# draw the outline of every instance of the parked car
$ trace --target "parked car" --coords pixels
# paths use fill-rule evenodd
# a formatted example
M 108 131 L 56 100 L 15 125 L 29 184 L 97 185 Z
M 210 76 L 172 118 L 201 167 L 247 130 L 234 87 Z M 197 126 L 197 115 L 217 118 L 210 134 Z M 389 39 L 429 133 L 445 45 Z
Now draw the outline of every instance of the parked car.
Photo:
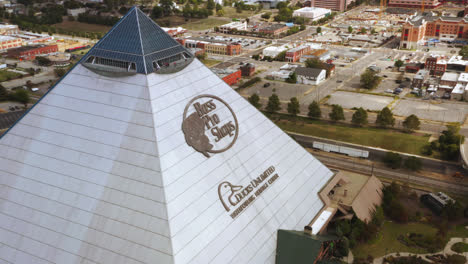
M 447 92 L 443 94 L 445 95 L 442 96 L 442 99 L 450 99 L 450 93 Z
M 338 83 L 342 83 L 344 81 L 340 80 L 335 81 Z
M 412 80 L 408 77 L 405 77 L 405 81 L 409 81 L 408 82 Z
M 404 84 L 400 84 L 398 88 L 405 88 L 405 85 Z
M 266 88 L 270 86 L 272 84 L 268 83 L 265 83 L 263 87 Z
M 420 92 L 420 89 L 418 88 L 414 88 L 411 92 L 411 94 L 416 94 L 417 96 Z
M 385 78 L 389 77 L 387 75 L 383 75 L 384 79 Z
M 32 93 L 33 92 L 35 92 L 39 91 L 39 88 L 31 88 Z
M 393 90 L 391 89 L 386 89 L 385 92 L 388 93 L 393 93 Z
M 398 84 L 402 83 L 402 80 L 395 80 L 395 83 L 399 83 Z
M 403 90 L 400 88 L 396 88 L 393 92 L 393 94 L 400 94 Z

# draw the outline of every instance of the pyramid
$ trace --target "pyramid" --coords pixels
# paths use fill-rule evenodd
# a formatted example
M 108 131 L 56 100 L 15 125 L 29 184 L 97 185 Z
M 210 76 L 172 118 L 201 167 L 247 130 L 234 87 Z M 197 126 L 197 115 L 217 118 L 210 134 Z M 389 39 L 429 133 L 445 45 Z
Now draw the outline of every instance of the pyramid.
M 15 263 L 98 263 L 124 264 L 143 263 L 274 263 L 277 229 L 303 230 L 324 206 L 317 193 L 333 174 L 323 165 L 201 63 L 137 8 L 133 8 L 43 98 L 0 138 L 0 241 L 0 262 Z

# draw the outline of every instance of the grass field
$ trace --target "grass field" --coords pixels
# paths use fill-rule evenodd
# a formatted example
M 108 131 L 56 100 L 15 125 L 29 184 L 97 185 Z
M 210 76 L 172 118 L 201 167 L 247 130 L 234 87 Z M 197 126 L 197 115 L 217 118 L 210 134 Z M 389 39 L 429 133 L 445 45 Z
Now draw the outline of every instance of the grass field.
M 2 82 L 10 80 L 18 77 L 22 75 L 18 73 L 5 70 L 0 70 L 0 82 Z
M 461 253 L 468 252 L 468 244 L 466 243 L 461 242 L 457 243 L 456 242 L 453 246 L 452 244 L 452 250 L 458 253 Z
M 214 18 L 205 18 L 207 19 L 202 19 L 197 21 L 191 22 L 181 25 L 181 27 L 182 27 L 189 30 L 204 30 L 214 28 L 215 26 L 219 26 L 228 23 L 228 21 L 222 19 Z
M 368 243 L 357 245 L 352 251 L 355 257 L 365 258 L 371 254 L 374 258 L 382 256 L 388 253 L 399 252 L 422 253 L 429 253 L 423 249 L 405 246 L 405 245 L 397 240 L 398 236 L 407 234 L 408 233 L 416 233 L 426 235 L 434 235 L 437 233 L 437 229 L 427 224 L 419 223 L 398 224 L 393 222 L 386 221 L 382 228 L 380 238 Z
M 315 121 L 303 118 L 295 123 L 284 119 L 276 120 L 277 125 L 284 130 L 298 133 L 320 137 L 368 146 L 377 147 L 385 149 L 413 154 L 422 155 L 421 148 L 428 143 L 429 135 L 417 135 L 400 132 L 393 130 L 374 128 L 362 127 L 364 128 L 355 127 L 339 124 L 335 124 L 322 121 Z M 304 122 L 301 120 L 307 120 Z
M 204 65 L 205 63 L 205 66 L 210 67 L 215 65 L 221 62 L 221 61 L 216 60 L 212 59 L 205 59 L 201 61 Z
M 102 25 L 92 24 L 83 23 L 76 21 L 67 21 L 66 19 L 61 23 L 53 25 L 55 26 L 55 27 L 63 29 L 67 31 L 74 32 L 100 32 L 105 33 L 112 27 Z
M 223 17 L 233 18 L 244 19 L 252 16 L 256 13 L 253 11 L 247 11 L 243 10 L 242 13 L 238 13 L 236 12 L 236 8 L 232 7 L 228 7 L 224 6 L 223 9 L 225 13 Z

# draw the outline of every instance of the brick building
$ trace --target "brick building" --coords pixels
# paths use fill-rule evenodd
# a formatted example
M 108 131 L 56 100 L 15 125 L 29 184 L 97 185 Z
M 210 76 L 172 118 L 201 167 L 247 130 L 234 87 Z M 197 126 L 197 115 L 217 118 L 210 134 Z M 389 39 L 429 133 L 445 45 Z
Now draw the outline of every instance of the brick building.
M 440 76 L 444 74 L 447 68 L 447 61 L 442 58 L 439 56 L 431 56 L 427 58 L 425 62 L 425 69 L 429 71 L 431 75 L 435 75 Z
M 241 73 L 242 76 L 246 76 L 248 77 L 252 76 L 255 72 L 255 65 L 251 63 L 246 63 L 248 64 L 245 64 L 240 67 Z
M 241 54 L 242 50 L 242 46 L 238 43 L 230 42 L 215 40 L 200 38 L 189 38 L 185 39 L 177 39 L 178 42 L 183 45 L 187 48 L 198 48 L 209 54 L 227 55 L 232 56 Z
M 280 36 L 281 34 L 286 33 L 289 29 L 289 27 L 284 24 L 276 23 L 278 24 L 269 24 L 263 27 L 259 28 L 259 32 L 264 34 L 276 36 Z
M 0 36 L 0 50 L 5 50 L 13 48 L 21 47 L 23 42 L 22 43 L 22 39 L 8 36 Z
M 241 74 L 241 70 L 239 69 L 222 69 L 212 68 L 212 71 L 217 75 L 230 86 L 235 84 L 238 83 L 242 76 Z
M 437 0 L 389 0 L 388 2 L 388 6 L 391 7 L 413 8 L 421 8 L 424 3 L 424 9 L 432 9 L 441 5 L 443 1 Z
M 468 17 L 441 17 L 435 16 L 429 13 L 430 14 L 424 15 L 418 14 L 410 18 L 403 26 L 401 35 L 400 48 L 407 49 L 416 49 L 418 45 L 424 45 L 425 39 L 433 38 L 448 42 L 463 39 L 468 39 Z
M 327 1 L 321 0 L 309 0 L 304 3 L 304 6 L 314 7 L 330 9 L 336 11 L 345 11 L 350 4 L 354 2 L 354 0 L 325 0 Z
M 302 45 L 295 48 L 291 49 L 287 51 L 285 56 L 285 60 L 289 62 L 295 62 L 299 61 L 302 56 L 310 53 L 311 51 L 311 47 L 308 45 Z
M 34 46 L 27 46 L 16 48 L 11 49 L 7 52 L 8 57 L 12 57 L 21 60 L 33 60 L 35 59 L 37 55 L 45 55 L 53 53 L 58 52 L 58 46 L 56 45 L 38 45 Z

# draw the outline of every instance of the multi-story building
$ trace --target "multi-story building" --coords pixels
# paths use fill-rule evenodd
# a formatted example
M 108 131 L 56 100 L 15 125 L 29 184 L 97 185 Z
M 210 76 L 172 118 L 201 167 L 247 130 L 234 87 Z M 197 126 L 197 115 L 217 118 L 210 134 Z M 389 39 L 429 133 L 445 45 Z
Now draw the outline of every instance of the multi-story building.
M 354 0 L 309 0 L 307 1 L 306 1 L 304 6 L 316 7 L 334 10 L 335 11 L 345 11 L 347 8 Z
M 413 49 L 417 48 L 417 45 L 423 45 L 425 41 L 425 38 L 433 38 L 448 42 L 460 39 L 468 39 L 468 17 L 439 17 L 430 13 L 426 15 L 417 14 L 408 19 L 403 26 L 400 44 L 400 48 L 407 49 Z
M 425 70 L 419 70 L 413 78 L 413 80 L 411 86 L 414 88 L 421 88 L 424 84 L 428 78 L 429 76 L 429 71 Z
M 416 8 L 421 8 L 424 4 L 424 8 L 431 9 L 437 7 L 442 4 L 442 1 L 436 0 L 389 0 L 388 5 L 390 7 L 395 7 Z
M 215 40 L 200 38 L 189 38 L 185 39 L 177 39 L 177 41 L 183 45 L 188 48 L 199 48 L 204 50 L 204 52 L 211 54 L 223 55 L 227 55 L 232 56 L 241 54 L 242 50 L 242 46 L 238 43 Z
M 262 33 L 270 35 L 277 36 L 281 35 L 282 33 L 286 33 L 289 29 L 289 27 L 284 24 L 278 23 L 276 24 L 269 24 L 259 29 L 259 32 Z
M 444 74 L 447 68 L 447 61 L 439 56 L 431 56 L 427 58 L 425 62 L 425 69 L 429 71 L 431 75 L 435 75 L 440 76 Z
M 246 63 L 240 67 L 242 77 L 243 76 L 249 77 L 252 76 L 255 72 L 255 65 L 251 63 Z
M 308 45 L 302 45 L 295 48 L 293 48 L 287 51 L 285 56 L 285 60 L 289 62 L 295 62 L 299 61 L 302 56 L 310 53 L 311 51 L 311 47 Z
M 5 24 L 0 24 L 0 35 L 8 35 L 17 34 L 19 33 L 19 29 L 17 25 Z
M 22 43 L 22 39 L 8 36 L 0 36 L 0 50 L 5 50 L 13 48 L 21 47 L 23 42 Z
M 8 51 L 8 57 L 12 57 L 21 60 L 33 60 L 35 59 L 37 55 L 45 55 L 53 53 L 58 52 L 58 46 L 56 45 L 36 45 L 34 46 L 27 46 L 10 49 Z

